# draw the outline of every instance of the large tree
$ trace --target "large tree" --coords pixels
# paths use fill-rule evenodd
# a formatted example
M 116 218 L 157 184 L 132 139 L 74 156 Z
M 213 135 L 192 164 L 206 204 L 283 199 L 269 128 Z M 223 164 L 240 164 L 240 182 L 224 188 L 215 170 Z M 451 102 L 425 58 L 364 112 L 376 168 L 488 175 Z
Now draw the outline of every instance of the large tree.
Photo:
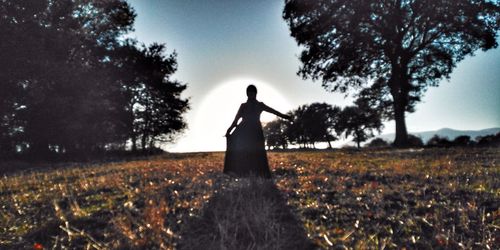
M 142 48 L 141 55 L 141 59 L 135 67 L 140 77 L 138 78 L 139 94 L 134 100 L 137 100 L 137 105 L 134 109 L 134 130 L 140 133 L 142 150 L 155 147 L 155 142 L 170 141 L 175 133 L 184 129 L 186 125 L 181 115 L 188 109 L 188 101 L 180 97 L 181 93 L 186 89 L 186 85 L 169 78 L 177 69 L 176 53 L 165 55 L 166 46 L 162 44 L 152 44 L 151 46 Z
M 179 96 L 187 86 L 169 78 L 177 70 L 176 53 L 166 54 L 164 45 L 138 46 L 136 41 L 124 40 L 124 35 L 132 30 L 135 14 L 133 10 L 125 0 L 20 0 L 16 1 L 0 1 L 0 30 L 7 39 L 0 39 L 0 108 L 0 158 L 6 154 L 27 153 L 44 158 L 57 154 L 83 155 L 88 152 L 102 153 L 107 150 L 125 149 L 129 140 L 135 142 L 141 138 L 143 148 L 151 148 L 158 141 L 170 140 L 175 133 L 185 127 L 182 115 L 189 104 Z
M 134 152 L 138 147 L 139 142 L 142 150 L 151 149 L 159 142 L 169 142 L 174 139 L 176 134 L 184 129 L 186 125 L 182 115 L 189 107 L 187 99 L 182 99 L 180 95 L 186 89 L 186 85 L 170 78 L 177 69 L 177 53 L 166 54 L 166 45 L 154 43 L 148 46 L 143 45 L 138 46 L 136 41 L 127 40 L 121 48 L 115 50 L 110 60 L 119 70 L 115 73 L 122 84 L 127 101 L 125 107 L 128 112 L 128 120 L 130 125 L 129 136 Z
M 120 96 L 120 87 L 109 78 L 106 63 L 109 52 L 120 45 L 120 36 L 131 30 L 135 14 L 126 1 L 116 0 L 102 1 L 80 0 L 65 0 L 61 1 L 45 0 L 25 0 L 21 1 L 0 1 L 0 25 L 3 36 L 10 38 L 0 40 L 0 73 L 0 98 L 4 98 L 0 108 L 0 114 L 4 135 L 0 140 L 5 141 L 2 151 L 20 150 L 21 146 L 37 155 L 46 155 L 50 152 L 69 152 L 77 149 L 92 150 L 110 141 L 125 140 L 121 131 L 122 123 L 115 119 L 121 104 L 115 96 Z
M 477 0 L 319 0 L 315 1 L 293 0 L 286 0 L 283 15 L 290 28 L 291 34 L 303 49 L 300 59 L 303 64 L 298 73 L 304 78 L 321 79 L 323 86 L 329 90 L 346 93 L 352 90 L 365 89 L 365 92 L 377 92 L 371 96 L 391 102 L 388 111 L 396 124 L 396 138 L 394 143 L 397 147 L 407 145 L 408 136 L 405 121 L 405 112 L 413 111 L 415 105 L 429 86 L 437 86 L 442 79 L 448 77 L 457 63 L 478 49 L 486 50 L 497 47 L 496 34 L 500 25 L 500 7 L 498 1 Z

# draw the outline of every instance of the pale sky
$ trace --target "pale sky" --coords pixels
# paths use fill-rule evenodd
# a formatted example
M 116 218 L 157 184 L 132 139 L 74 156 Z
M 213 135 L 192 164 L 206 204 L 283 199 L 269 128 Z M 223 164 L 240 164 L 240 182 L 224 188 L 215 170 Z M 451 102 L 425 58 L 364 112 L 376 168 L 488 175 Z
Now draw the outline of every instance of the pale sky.
M 135 24 L 135 32 L 130 35 L 147 44 L 155 42 L 166 43 L 170 53 L 174 50 L 178 53 L 178 70 L 173 78 L 189 84 L 183 96 L 190 99 L 191 109 L 185 116 L 189 127 L 174 143 L 164 146 L 166 150 L 175 152 L 198 151 L 218 151 L 225 150 L 225 131 L 232 121 L 240 103 L 246 102 L 245 87 L 251 83 L 255 84 L 259 91 L 257 98 L 267 104 L 282 112 L 286 112 L 296 108 L 300 105 L 316 102 L 326 102 L 334 105 L 343 106 L 352 104 L 352 98 L 345 99 L 343 94 L 329 93 L 323 89 L 320 82 L 301 79 L 296 73 L 301 65 L 298 56 L 301 50 L 290 35 L 286 22 L 282 18 L 284 1 L 278 0 L 128 0 L 138 14 Z M 416 132 L 440 129 L 444 127 L 462 130 L 475 130 L 500 126 L 500 48 L 485 52 L 478 51 L 474 57 L 468 57 L 457 65 L 449 81 L 444 79 L 438 88 L 430 88 L 424 96 L 422 102 L 417 105 L 415 113 L 407 114 L 407 127 L 409 132 Z M 387 121 L 383 133 L 395 133 L 394 121 Z M 269 115 L 262 117 L 262 121 L 269 121 L 275 117 Z

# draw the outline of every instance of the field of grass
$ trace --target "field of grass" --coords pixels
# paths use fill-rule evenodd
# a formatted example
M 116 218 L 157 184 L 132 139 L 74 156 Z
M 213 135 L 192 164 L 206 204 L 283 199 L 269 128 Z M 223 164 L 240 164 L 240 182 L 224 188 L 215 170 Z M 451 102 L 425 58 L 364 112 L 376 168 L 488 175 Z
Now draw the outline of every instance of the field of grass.
M 500 245 L 500 148 L 469 148 L 465 149 L 441 149 L 409 150 L 286 152 L 268 154 L 273 174 L 273 181 L 254 179 L 234 179 L 222 174 L 224 153 L 167 154 L 143 160 L 53 169 L 44 169 L 6 174 L 0 179 L 0 249 L 247 249 L 443 249 L 494 249 Z

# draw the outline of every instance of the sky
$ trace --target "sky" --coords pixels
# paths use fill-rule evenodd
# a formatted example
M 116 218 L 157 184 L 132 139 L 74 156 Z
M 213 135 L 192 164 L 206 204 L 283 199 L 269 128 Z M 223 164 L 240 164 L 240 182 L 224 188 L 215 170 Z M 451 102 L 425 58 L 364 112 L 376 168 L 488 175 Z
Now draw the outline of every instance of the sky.
M 191 108 L 184 116 L 189 127 L 173 142 L 162 147 L 171 152 L 216 151 L 225 151 L 225 131 L 232 121 L 240 104 L 246 101 L 245 89 L 248 84 L 255 84 L 258 89 L 257 99 L 284 113 L 303 105 L 315 102 L 324 102 L 339 106 L 352 105 L 352 97 L 341 94 L 328 92 L 321 87 L 321 83 L 299 77 L 296 73 L 300 66 L 299 55 L 301 50 L 289 33 L 288 27 L 282 16 L 284 0 L 128 0 L 136 12 L 135 30 L 130 36 L 146 44 L 156 43 L 165 43 L 169 52 L 175 51 L 178 55 L 178 71 L 171 77 L 187 84 L 188 88 L 183 94 L 183 98 L 189 98 Z M 417 132 L 451 128 L 461 130 L 476 130 L 500 126 L 500 48 L 485 52 L 479 51 L 472 57 L 468 57 L 459 63 L 448 80 L 443 80 L 438 87 L 429 88 L 416 108 L 416 112 L 406 115 L 408 132 Z M 395 129 L 394 121 L 387 121 L 381 134 L 394 133 Z M 276 118 L 271 115 L 264 115 L 261 120 L 265 122 Z M 347 141 L 341 141 L 333 145 L 338 147 Z

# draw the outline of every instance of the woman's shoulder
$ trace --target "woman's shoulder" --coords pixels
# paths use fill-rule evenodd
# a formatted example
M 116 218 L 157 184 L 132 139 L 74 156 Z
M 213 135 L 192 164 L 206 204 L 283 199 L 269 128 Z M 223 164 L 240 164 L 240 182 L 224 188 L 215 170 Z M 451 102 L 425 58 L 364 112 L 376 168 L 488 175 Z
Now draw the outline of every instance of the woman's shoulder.
M 253 107 L 264 107 L 266 106 L 263 102 L 257 101 L 253 101 L 255 102 L 248 102 L 242 103 L 240 107 L 242 107 L 243 108 L 248 106 Z

